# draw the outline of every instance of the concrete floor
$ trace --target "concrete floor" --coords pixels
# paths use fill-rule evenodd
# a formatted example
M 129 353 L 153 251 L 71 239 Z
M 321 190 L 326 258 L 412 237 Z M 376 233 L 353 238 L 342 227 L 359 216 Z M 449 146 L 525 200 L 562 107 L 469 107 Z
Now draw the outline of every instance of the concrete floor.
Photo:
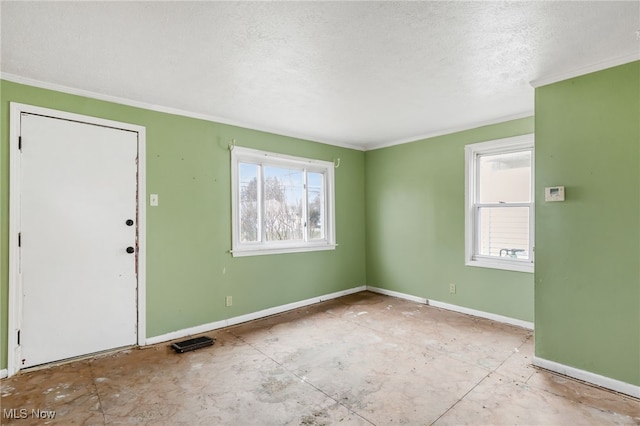
M 364 292 L 237 326 L 205 334 L 216 338 L 215 346 L 177 355 L 166 344 L 116 353 L 25 373 L 1 381 L 2 424 L 43 424 L 47 421 L 32 417 L 32 410 L 55 411 L 54 424 L 239 425 L 369 425 L 532 424 L 541 425 L 640 424 L 640 401 L 531 367 L 533 351 L 532 331 L 372 293 Z M 10 408 L 18 416 L 25 412 L 26 420 L 7 419 Z

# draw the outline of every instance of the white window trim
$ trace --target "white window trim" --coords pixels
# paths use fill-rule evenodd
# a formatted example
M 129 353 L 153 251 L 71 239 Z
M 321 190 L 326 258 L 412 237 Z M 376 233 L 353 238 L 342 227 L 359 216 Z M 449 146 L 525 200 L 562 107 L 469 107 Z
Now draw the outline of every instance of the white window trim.
M 474 198 L 477 193 L 477 172 L 476 168 L 478 155 L 494 154 L 512 152 L 520 150 L 534 150 L 534 133 L 520 136 L 472 144 L 465 146 L 465 265 L 470 266 L 533 273 L 534 271 L 534 238 L 535 234 L 534 223 L 534 169 L 534 157 L 532 157 L 531 182 L 531 203 L 512 203 L 508 205 L 514 207 L 519 206 L 530 207 L 529 222 L 529 251 L 531 259 L 527 260 L 500 258 L 475 254 L 477 243 L 477 210 L 480 205 L 476 204 Z
M 334 206 L 335 190 L 334 163 L 320 160 L 298 157 L 235 146 L 231 152 L 231 169 L 232 175 L 231 179 L 232 209 L 232 257 L 304 252 L 330 250 L 334 250 L 337 245 L 335 241 L 335 210 Z M 321 172 L 325 174 L 325 236 L 324 240 L 310 241 L 257 242 L 241 243 L 240 238 L 240 211 L 238 203 L 240 199 L 239 188 L 239 163 L 248 163 L 287 167 L 303 168 L 307 171 L 314 172 Z

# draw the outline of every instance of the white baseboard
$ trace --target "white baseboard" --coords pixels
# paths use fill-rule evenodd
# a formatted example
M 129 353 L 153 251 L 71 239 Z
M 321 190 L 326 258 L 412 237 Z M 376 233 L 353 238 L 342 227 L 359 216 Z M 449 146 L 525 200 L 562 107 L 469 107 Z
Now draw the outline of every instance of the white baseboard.
M 146 345 L 150 345 L 210 331 L 266 317 L 302 307 L 348 295 L 366 290 L 366 286 L 361 286 L 304 300 L 270 308 L 255 312 L 231 318 L 197 326 L 175 331 L 146 339 Z
M 217 329 L 222 328 L 227 326 L 227 320 L 222 320 L 214 322 L 200 325 L 167 333 L 157 336 L 151 337 L 146 339 L 145 345 L 151 345 L 184 337 L 202 333 Z
M 370 286 L 366 286 L 366 290 L 373 292 L 429 305 L 440 308 L 492 320 L 498 322 L 509 324 L 532 330 L 534 329 L 534 323 L 513 318 L 486 312 L 460 306 L 437 301 L 390 290 Z
M 8 377 L 8 371 L 7 369 L 4 369 L 0 370 L 0 379 Z
M 533 364 L 539 367 L 552 371 L 609 389 L 640 399 L 640 386 L 634 385 L 590 372 L 533 356 Z M 534 323 L 513 318 L 437 301 L 418 297 L 402 293 L 370 286 L 367 286 L 367 290 L 377 293 L 409 300 L 420 303 L 426 303 L 431 306 L 484 318 L 499 322 L 517 326 L 528 329 L 534 330 Z
M 605 388 L 637 398 L 640 398 L 640 386 L 635 385 L 583 370 L 534 356 L 533 359 L 533 365 L 570 377 L 590 383 Z
M 451 304 L 429 299 L 427 303 L 431 306 L 466 314 L 483 318 L 524 328 L 531 330 L 534 330 L 534 323 L 518 319 L 482 311 Z
M 427 299 L 403 293 L 385 289 L 371 286 L 366 286 L 366 290 L 377 293 L 389 296 L 403 299 L 412 301 L 423 304 L 427 304 Z

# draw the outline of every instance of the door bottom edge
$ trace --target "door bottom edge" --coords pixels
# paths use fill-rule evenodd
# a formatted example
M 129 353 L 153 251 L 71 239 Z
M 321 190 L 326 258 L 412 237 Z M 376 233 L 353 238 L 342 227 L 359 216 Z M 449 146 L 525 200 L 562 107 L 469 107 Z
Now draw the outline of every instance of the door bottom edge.
M 73 363 L 79 361 L 102 358 L 111 355 L 129 350 L 136 349 L 140 347 L 138 344 L 132 344 L 90 353 L 54 361 L 44 363 L 19 369 L 15 374 L 27 373 Z

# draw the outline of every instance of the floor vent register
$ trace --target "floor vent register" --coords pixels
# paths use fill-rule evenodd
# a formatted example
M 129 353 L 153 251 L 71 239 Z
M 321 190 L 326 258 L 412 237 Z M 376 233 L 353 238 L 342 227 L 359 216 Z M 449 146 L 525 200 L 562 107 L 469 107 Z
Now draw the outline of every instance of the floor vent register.
M 186 352 L 191 351 L 205 347 L 211 346 L 214 344 L 215 340 L 207 336 L 203 336 L 201 337 L 193 338 L 171 344 L 171 347 L 178 353 L 182 353 Z

